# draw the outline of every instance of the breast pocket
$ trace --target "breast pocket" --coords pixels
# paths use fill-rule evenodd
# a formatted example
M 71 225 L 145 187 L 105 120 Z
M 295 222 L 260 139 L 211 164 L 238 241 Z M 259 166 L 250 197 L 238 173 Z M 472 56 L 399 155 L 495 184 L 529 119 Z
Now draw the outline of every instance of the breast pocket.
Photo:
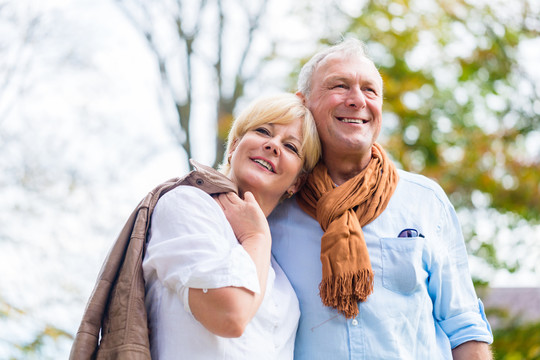
M 419 237 L 413 238 L 384 238 L 380 239 L 381 244 L 382 264 L 382 285 L 389 290 L 401 294 L 408 295 L 412 293 L 417 289 L 419 280 L 418 273 L 422 268 L 422 251 L 424 239 Z

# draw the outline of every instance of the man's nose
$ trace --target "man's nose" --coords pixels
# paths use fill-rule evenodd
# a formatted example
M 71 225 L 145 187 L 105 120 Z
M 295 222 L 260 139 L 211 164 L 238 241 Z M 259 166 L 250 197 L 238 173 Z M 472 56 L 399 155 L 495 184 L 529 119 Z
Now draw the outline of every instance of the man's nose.
M 364 95 L 360 88 L 355 86 L 356 87 L 351 87 L 346 100 L 346 106 L 358 108 L 362 108 L 366 106 L 365 96 Z

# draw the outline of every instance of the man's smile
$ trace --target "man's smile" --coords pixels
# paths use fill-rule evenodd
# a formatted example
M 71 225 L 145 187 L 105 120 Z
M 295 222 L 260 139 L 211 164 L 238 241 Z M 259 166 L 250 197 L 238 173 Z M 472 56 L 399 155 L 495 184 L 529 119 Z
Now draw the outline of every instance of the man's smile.
M 357 118 L 338 117 L 335 118 L 341 122 L 347 123 L 364 124 L 368 122 L 368 120 L 365 120 Z

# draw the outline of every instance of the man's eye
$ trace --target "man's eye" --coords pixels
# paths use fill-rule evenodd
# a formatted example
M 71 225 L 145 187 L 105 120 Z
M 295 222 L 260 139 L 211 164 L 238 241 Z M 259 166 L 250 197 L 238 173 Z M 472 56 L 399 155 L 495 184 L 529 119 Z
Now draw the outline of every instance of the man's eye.
M 364 91 L 374 93 L 372 94 L 377 94 L 377 92 L 374 88 L 366 87 L 368 88 L 364 88 Z
M 346 85 L 345 84 L 337 84 L 332 87 L 333 88 L 344 88 L 342 89 L 346 88 Z

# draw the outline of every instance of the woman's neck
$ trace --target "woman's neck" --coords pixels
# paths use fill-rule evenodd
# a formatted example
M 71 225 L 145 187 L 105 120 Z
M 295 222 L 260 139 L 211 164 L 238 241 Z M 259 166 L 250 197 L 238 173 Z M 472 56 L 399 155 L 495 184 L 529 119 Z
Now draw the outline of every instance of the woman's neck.
M 279 203 L 279 199 L 275 200 L 266 199 L 263 195 L 264 194 L 257 193 L 253 193 L 254 196 L 261 209 L 266 217 L 268 217 L 273 210 L 277 205 Z M 243 200 L 244 198 L 244 191 L 241 189 L 239 189 L 239 195 Z

